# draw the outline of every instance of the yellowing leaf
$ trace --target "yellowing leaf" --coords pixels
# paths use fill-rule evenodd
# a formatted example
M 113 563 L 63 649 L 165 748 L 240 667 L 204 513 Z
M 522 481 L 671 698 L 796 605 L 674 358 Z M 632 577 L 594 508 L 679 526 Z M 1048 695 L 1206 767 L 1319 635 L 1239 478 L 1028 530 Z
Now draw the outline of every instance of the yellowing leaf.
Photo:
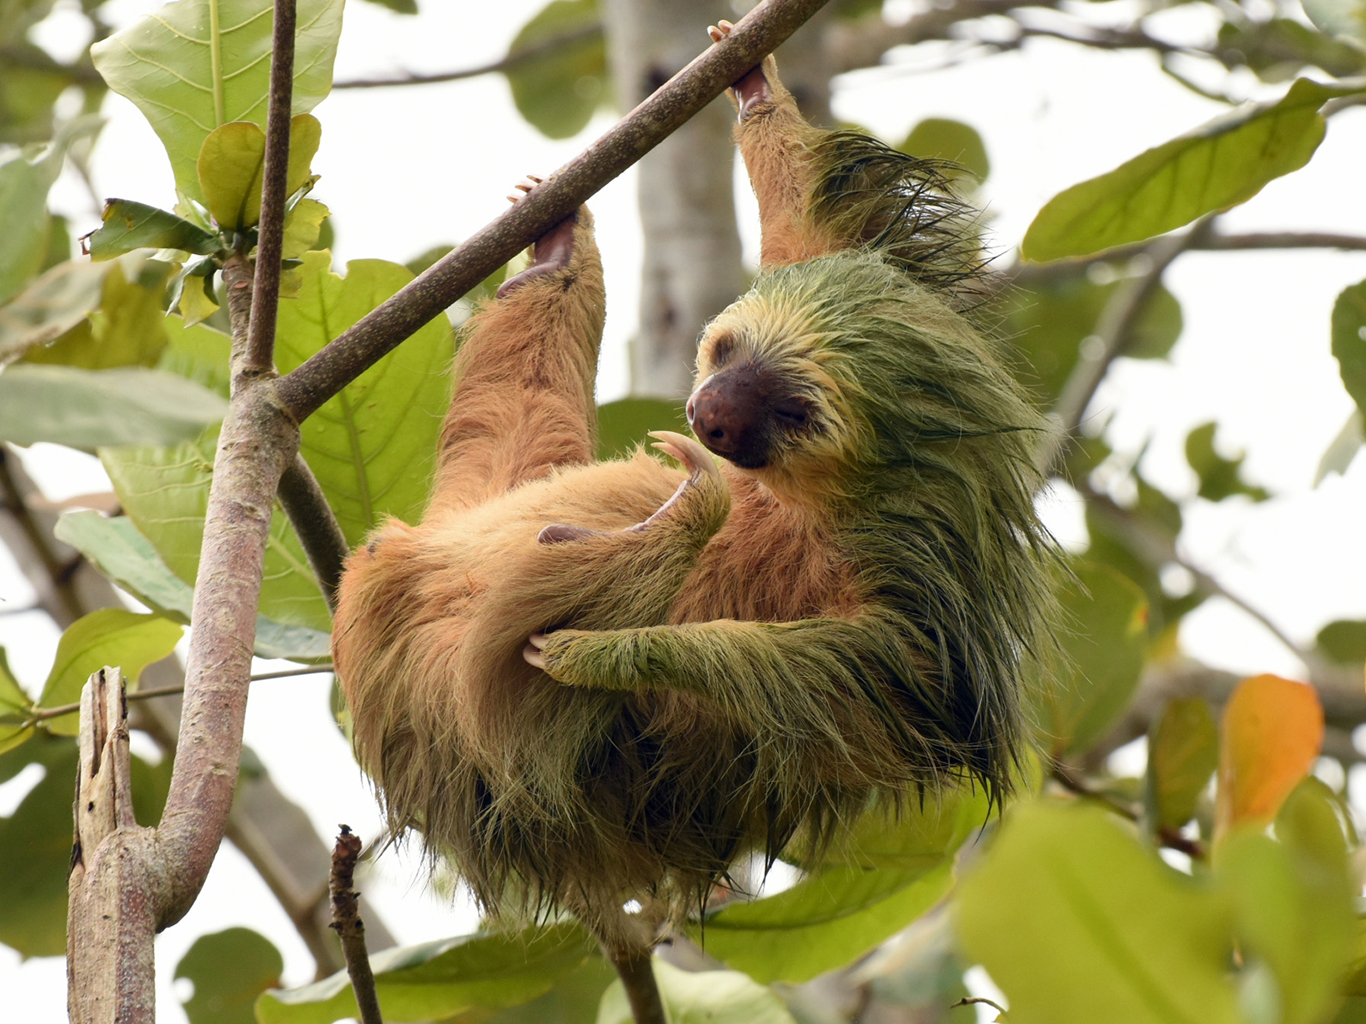
M 1217 842 L 1237 825 L 1263 826 L 1274 817 L 1287 796 L 1308 772 L 1320 752 L 1324 731 L 1324 714 L 1316 693 L 1311 687 L 1269 674 L 1246 679 L 1236 688 L 1223 714 L 1215 832 Z
M 304 197 L 290 211 L 285 220 L 282 250 L 282 259 L 297 259 L 315 246 L 319 238 L 323 220 L 331 213 L 323 203 Z
M 264 131 L 253 122 L 237 121 L 220 126 L 207 136 L 198 156 L 197 169 L 201 189 L 211 213 L 219 227 L 233 229 L 254 227 L 260 220 L 262 179 L 266 137 Z M 305 114 L 295 117 L 291 122 L 286 194 L 292 194 L 308 181 L 312 159 L 319 145 L 321 128 L 316 118 Z

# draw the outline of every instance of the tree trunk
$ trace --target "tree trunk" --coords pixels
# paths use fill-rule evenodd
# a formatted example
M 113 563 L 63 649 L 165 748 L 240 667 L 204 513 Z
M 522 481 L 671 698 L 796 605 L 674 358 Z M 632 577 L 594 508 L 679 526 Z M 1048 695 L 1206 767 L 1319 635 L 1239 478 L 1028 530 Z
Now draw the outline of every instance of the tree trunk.
M 705 322 L 728 305 L 746 288 L 734 202 L 734 108 L 726 98 L 718 98 L 640 161 L 638 193 L 644 240 L 639 328 L 630 353 L 632 393 L 680 397 L 690 390 L 697 338 Z M 607 0 L 604 20 L 613 75 L 623 109 L 631 109 L 694 58 L 707 43 L 706 26 L 736 15 L 728 3 L 718 0 L 682 4 L 674 0 Z

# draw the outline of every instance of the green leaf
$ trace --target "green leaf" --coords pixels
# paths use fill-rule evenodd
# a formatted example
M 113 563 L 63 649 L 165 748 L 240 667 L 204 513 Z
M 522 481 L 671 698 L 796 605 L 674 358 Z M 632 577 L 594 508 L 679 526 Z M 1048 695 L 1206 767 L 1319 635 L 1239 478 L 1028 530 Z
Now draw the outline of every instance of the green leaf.
M 313 199 L 303 198 L 288 213 L 285 220 L 282 253 L 282 259 L 298 259 L 308 251 L 317 248 L 323 221 L 331 214 L 327 206 Z
M 26 742 L 35 732 L 34 726 L 23 724 L 33 702 L 10 670 L 4 648 L 0 646 L 0 756 Z
M 1240 1020 L 1234 988 L 1228 977 L 1230 913 L 1224 901 L 1208 887 L 1166 866 L 1112 815 L 1091 806 L 1033 803 L 1018 806 L 1008 815 L 992 848 L 960 885 L 955 926 L 966 954 L 983 965 L 1009 999 L 1011 1024 L 1094 1024 L 1098 1021 L 1122 1021 L 1126 1024 L 1233 1024 Z
M 106 517 L 95 511 L 86 510 L 67 513 L 60 517 L 54 530 L 57 538 L 77 549 L 107 578 L 165 617 L 186 624 L 190 622 L 193 588 L 173 574 L 153 545 L 138 530 L 127 516 Z M 325 661 L 329 657 L 330 639 L 328 634 L 303 627 L 284 625 L 258 615 L 256 627 L 255 652 L 261 658 L 284 658 L 307 662 Z
M 1066 631 L 1062 638 L 1068 660 L 1040 696 L 1038 727 L 1056 753 L 1082 751 L 1102 736 L 1124 711 L 1137 685 L 1147 638 L 1147 600 L 1138 586 L 1111 568 L 1080 560 L 1071 565 L 1077 579 L 1067 581 L 1060 590 Z
M 1208 704 L 1202 697 L 1171 699 L 1150 735 L 1147 777 L 1147 798 L 1151 820 L 1156 827 L 1178 829 L 1194 818 L 1199 797 L 1205 791 L 1218 764 L 1218 731 Z
M 0 238 L 5 242 L 0 247 L 0 305 L 19 292 L 29 280 L 42 270 L 48 250 L 49 220 L 46 205 L 48 191 L 61 172 L 67 150 L 74 141 L 98 130 L 102 122 L 98 117 L 86 116 L 63 125 L 50 145 L 12 149 L 0 155 Z
M 157 614 L 140 614 L 116 608 L 106 608 L 87 614 L 67 628 L 59 641 L 55 659 L 39 700 L 41 707 L 55 707 L 79 701 L 82 688 L 91 674 L 106 666 L 120 667 L 130 689 L 144 667 L 169 655 L 183 634 L 183 627 Z M 48 720 L 47 729 L 58 735 L 76 735 L 79 715 L 73 713 Z
M 26 362 L 59 365 L 94 370 L 110 369 L 127 366 L 155 366 L 167 342 L 163 304 L 166 280 L 173 269 L 171 264 L 134 254 L 106 266 L 98 306 L 87 314 L 88 322 L 80 323 L 47 346 L 30 348 L 23 357 Z
M 651 963 L 670 1024 L 797 1024 L 779 997 L 769 988 L 736 971 L 685 972 L 656 958 Z M 633 1024 L 633 1017 L 621 982 L 617 980 L 608 988 L 602 999 L 596 1024 Z
M 384 951 L 370 957 L 380 1004 L 387 1021 L 418 1021 L 443 1019 L 473 1008 L 495 1009 L 523 1003 L 545 992 L 595 954 L 596 945 L 579 925 L 560 924 L 513 934 L 479 933 Z M 330 1024 L 339 1018 L 358 1015 L 347 972 L 343 971 L 324 980 L 298 989 L 266 991 L 255 1003 L 259 1024 Z
M 1340 373 L 1345 387 L 1361 411 L 1366 412 L 1366 281 L 1347 288 L 1337 297 L 1332 313 L 1332 353 L 1338 360 Z
M 218 127 L 238 120 L 264 125 L 268 94 L 273 0 L 175 0 L 91 47 L 94 64 L 111 89 L 131 100 L 143 112 L 167 150 L 179 191 L 203 204 L 196 167 L 204 140 Z M 333 63 L 342 20 L 342 0 L 299 0 L 292 114 L 311 111 L 331 90 Z
M 709 954 L 763 982 L 778 980 L 798 983 L 851 962 L 915 920 L 943 897 L 952 884 L 952 867 L 948 857 L 940 857 L 934 867 L 867 869 L 856 867 L 833 867 L 816 873 L 782 893 L 756 901 L 728 906 L 708 917 L 704 928 L 695 934 Z
M 1313 486 L 1317 487 L 1330 472 L 1344 475 L 1360 449 L 1366 442 L 1366 432 L 1363 432 L 1363 418 L 1361 409 L 1355 408 L 1351 413 L 1341 430 L 1323 454 L 1316 470 Z
M 0 307 L 0 366 L 8 363 L 36 346 L 50 343 L 85 322 L 87 313 L 99 306 L 108 266 L 97 266 L 83 260 L 70 260 L 53 267 L 32 282 L 6 305 Z
M 1186 438 L 1185 451 L 1187 461 L 1199 478 L 1198 497 L 1217 502 L 1234 495 L 1245 495 L 1257 502 L 1266 500 L 1271 496 L 1264 488 L 1246 483 L 1241 476 L 1241 468 L 1245 457 L 1240 454 L 1236 459 L 1226 459 L 1214 449 L 1214 439 L 1217 427 L 1216 423 L 1209 422 L 1193 429 Z
M 266 142 L 265 132 L 257 124 L 247 121 L 235 121 L 218 127 L 205 138 L 197 160 L 197 172 L 201 190 L 211 215 L 220 227 L 230 231 L 254 227 L 260 220 L 263 165 Z M 291 195 L 306 184 L 310 175 L 311 161 L 320 142 L 321 125 L 311 114 L 301 114 L 291 120 L 286 195 Z
M 686 435 L 690 433 L 681 402 L 656 398 L 626 398 L 598 406 L 598 457 L 603 460 L 627 457 L 639 446 L 649 441 L 648 432 L 661 429 L 672 429 Z
M 1344 846 L 1340 851 L 1335 870 L 1251 830 L 1233 836 L 1221 847 L 1216 877 L 1227 890 L 1236 913 L 1236 927 L 1246 953 L 1254 954 L 1269 964 L 1279 985 L 1280 1020 L 1286 1024 L 1306 1024 L 1323 1019 L 1338 1004 L 1338 982 L 1346 969 L 1353 950 L 1356 929 Z
M 181 316 L 169 315 L 163 320 L 169 340 L 158 363 L 158 368 L 191 380 L 227 400 L 229 396 L 230 382 L 229 364 L 231 341 L 229 336 L 205 324 L 188 324 Z
M 1317 648 L 1331 659 L 1340 663 L 1350 665 L 1359 665 L 1366 660 L 1366 620 L 1337 620 L 1322 627 L 1316 637 Z
M 1217 36 L 1218 47 L 1226 53 L 1237 50 L 1230 64 L 1244 63 L 1264 81 L 1282 83 L 1307 66 L 1320 68 L 1337 79 L 1359 74 L 1366 63 L 1366 52 L 1360 47 L 1309 27 L 1291 18 L 1278 17 L 1267 19 L 1237 19 L 1220 25 Z M 1334 4 L 1350 5 L 1357 0 L 1309 0 L 1304 6 L 1307 14 L 1311 6 Z
M 245 927 L 235 927 L 198 937 L 176 966 L 174 978 L 188 978 L 194 985 L 194 995 L 182 1005 L 191 1024 L 256 1024 L 252 1006 L 260 993 L 279 984 L 279 977 L 283 969 L 283 958 L 274 945 L 257 932 Z
M 212 426 L 192 440 L 170 447 L 133 446 L 99 449 L 99 454 L 124 509 L 142 535 L 152 542 L 168 566 L 181 580 L 192 584 L 197 574 L 205 514 L 219 429 Z M 330 634 L 330 616 L 307 559 L 284 514 L 276 504 L 267 541 L 260 612 L 282 626 L 299 626 Z
M 475 1010 L 452 1020 L 449 1024 L 594 1024 L 604 991 L 618 975 L 601 957 L 590 956 L 580 968 L 563 977 L 548 991 L 531 1001 L 503 1009 L 488 1018 L 486 1010 Z
M 1302 5 L 1305 13 L 1314 25 L 1327 35 L 1353 41 L 1359 45 L 1366 44 L 1366 4 L 1359 0 L 1303 0 Z
M 508 59 L 513 61 L 519 54 L 548 46 L 508 66 L 506 73 L 518 111 L 530 123 L 549 138 L 567 138 L 584 129 L 597 106 L 608 99 L 605 41 L 596 0 L 552 0 L 520 30 L 509 46 Z
M 1094 333 L 1103 311 L 1122 281 L 1098 285 L 1091 282 L 1080 267 L 1078 272 L 1015 290 L 1006 298 L 1004 333 L 1027 359 L 1032 372 L 1030 383 L 1035 386 L 1041 400 L 1050 403 L 1056 400 L 1077 363 L 1082 342 Z M 1179 301 L 1163 286 L 1159 284 L 1135 319 L 1126 355 L 1132 358 L 1165 358 L 1183 331 L 1183 317 Z
M 101 227 L 84 238 L 91 260 L 102 261 L 139 248 L 174 249 L 196 254 L 211 254 L 224 247 L 223 240 L 217 235 L 171 212 L 130 200 L 111 199 L 104 205 Z
M 225 404 L 217 396 L 192 383 L 162 371 L 134 368 L 91 371 L 59 366 L 16 365 L 0 373 L 0 438 L 21 445 L 44 441 L 89 450 L 105 445 L 172 444 L 193 436 L 225 413 Z
M 0 861 L 5 867 L 0 873 L 0 941 L 26 957 L 64 955 L 67 899 L 67 877 L 71 861 L 73 826 L 71 798 L 77 772 L 77 749 L 74 741 L 41 733 L 31 741 L 0 756 L 0 778 L 9 778 L 31 764 L 39 764 L 45 773 L 10 817 L 0 819 Z
M 969 173 L 978 182 L 986 181 L 990 171 L 990 161 L 983 141 L 976 129 L 966 123 L 944 118 L 927 118 L 917 123 L 898 147 L 900 151 L 916 157 L 951 161 Z
M 428 498 L 441 422 L 449 402 L 449 369 L 454 345 L 448 320 L 436 317 L 326 403 L 302 425 L 302 451 L 328 497 L 349 543 L 355 545 L 388 514 L 413 523 L 421 516 Z M 331 272 L 329 252 L 313 252 L 304 254 L 299 298 L 281 304 L 277 332 L 276 363 L 282 373 L 289 372 L 413 278 L 405 268 L 381 260 L 360 260 L 349 263 L 345 279 Z
M 880 804 L 872 807 L 839 832 L 818 860 L 794 842 L 784 852 L 784 858 L 809 871 L 824 867 L 890 868 L 928 871 L 938 866 L 944 856 L 958 849 L 968 837 L 985 826 L 992 814 L 985 792 L 973 787 L 960 786 L 945 789 L 922 800 L 914 793 L 903 794 L 900 808 L 888 808 Z
M 368 1 L 382 7 L 389 9 L 399 14 L 408 15 L 414 15 L 418 13 L 418 8 L 415 0 L 370 0 Z
M 1243 107 L 1179 138 L 1149 150 L 1112 171 L 1068 189 L 1051 199 L 1034 219 L 1021 246 L 1028 260 L 1043 261 L 1086 255 L 1156 236 L 1184 225 L 1209 212 L 1226 209 L 1252 198 L 1269 181 L 1298 169 L 1308 161 L 1324 136 L 1325 122 L 1318 110 L 1328 99 L 1355 91 L 1298 79 L 1279 103 Z

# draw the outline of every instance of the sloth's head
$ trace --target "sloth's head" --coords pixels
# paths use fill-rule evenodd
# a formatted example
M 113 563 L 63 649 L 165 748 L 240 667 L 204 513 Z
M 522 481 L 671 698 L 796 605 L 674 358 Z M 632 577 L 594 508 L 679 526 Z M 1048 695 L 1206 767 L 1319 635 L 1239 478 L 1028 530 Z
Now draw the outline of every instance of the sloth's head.
M 688 420 L 698 438 L 708 449 L 780 492 L 800 496 L 866 498 L 870 493 L 907 486 L 907 473 L 919 476 L 946 462 L 956 472 L 992 474 L 983 458 L 1014 464 L 1027 458 L 1042 420 L 981 336 L 933 290 L 876 252 L 848 252 L 766 270 L 749 293 L 718 316 L 706 329 L 699 349 L 696 387 L 687 404 Z

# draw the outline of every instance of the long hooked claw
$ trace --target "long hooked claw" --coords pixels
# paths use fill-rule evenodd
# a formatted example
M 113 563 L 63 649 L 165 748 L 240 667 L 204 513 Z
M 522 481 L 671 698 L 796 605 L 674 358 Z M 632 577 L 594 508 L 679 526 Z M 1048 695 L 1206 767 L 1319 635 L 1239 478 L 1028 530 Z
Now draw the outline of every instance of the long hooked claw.
M 704 473 L 719 478 L 719 470 L 711 456 L 702 445 L 695 440 L 684 435 L 671 431 L 659 430 L 650 432 L 648 435 L 659 440 L 652 446 L 666 453 L 684 465 L 689 471 L 691 480 L 698 481 Z
M 544 671 L 548 667 L 545 657 L 542 652 L 547 640 L 547 635 L 543 633 L 535 633 L 530 636 L 527 643 L 524 647 L 522 653 L 524 660 L 535 667 Z

